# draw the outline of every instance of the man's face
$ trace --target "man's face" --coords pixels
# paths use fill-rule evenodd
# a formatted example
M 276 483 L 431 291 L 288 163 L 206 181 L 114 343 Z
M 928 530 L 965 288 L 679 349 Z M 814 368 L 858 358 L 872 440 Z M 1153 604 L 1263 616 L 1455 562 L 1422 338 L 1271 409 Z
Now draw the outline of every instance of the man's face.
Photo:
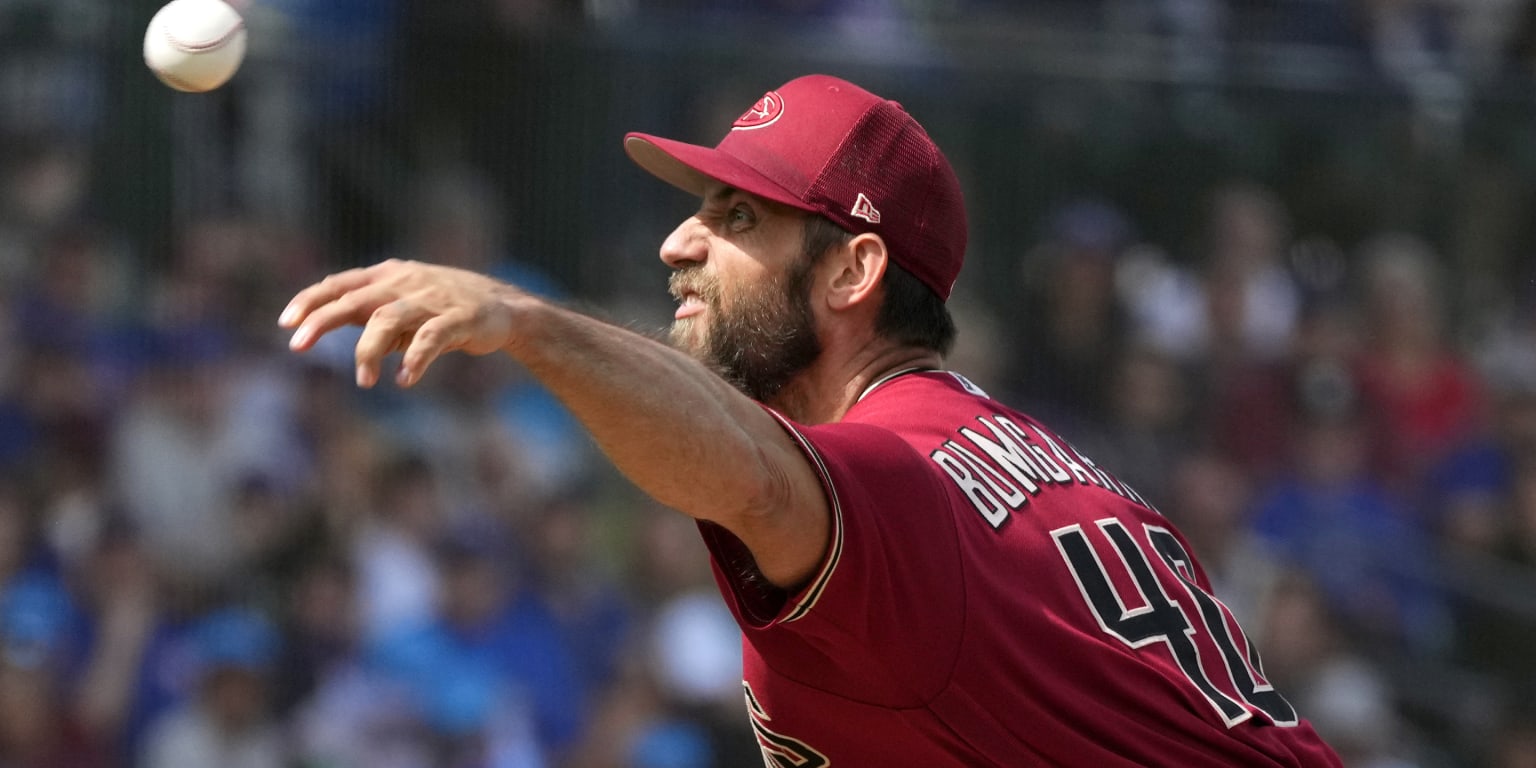
M 804 213 L 720 185 L 707 189 L 701 211 L 678 227 L 662 247 L 662 259 L 675 269 L 668 286 L 680 303 L 670 334 L 672 344 L 710 366 L 739 389 L 760 402 L 769 400 L 821 353 L 810 303 L 810 285 L 813 262 L 803 251 Z

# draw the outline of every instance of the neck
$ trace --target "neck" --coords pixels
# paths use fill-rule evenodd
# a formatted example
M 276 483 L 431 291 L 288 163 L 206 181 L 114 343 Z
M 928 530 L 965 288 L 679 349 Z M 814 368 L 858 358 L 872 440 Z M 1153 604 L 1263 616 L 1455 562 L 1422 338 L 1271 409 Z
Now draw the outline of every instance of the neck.
M 884 378 L 908 369 L 937 369 L 942 367 L 942 357 L 931 350 L 874 342 L 854 349 L 850 354 L 830 354 L 834 349 L 827 349 L 817 362 L 798 376 L 768 403 L 794 421 L 804 424 L 819 424 L 839 421 L 869 387 Z

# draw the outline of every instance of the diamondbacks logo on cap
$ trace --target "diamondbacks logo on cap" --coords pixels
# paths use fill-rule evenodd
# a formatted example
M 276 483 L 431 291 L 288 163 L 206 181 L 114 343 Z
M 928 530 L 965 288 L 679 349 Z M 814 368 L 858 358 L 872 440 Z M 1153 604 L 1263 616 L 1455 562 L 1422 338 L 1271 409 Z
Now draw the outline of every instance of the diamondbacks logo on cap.
M 733 123 L 733 130 L 746 130 L 760 128 L 773 124 L 783 114 L 784 104 L 782 97 L 775 91 L 770 91 L 765 94 Z
M 850 212 L 850 215 L 867 221 L 872 224 L 878 224 L 881 220 L 881 214 L 873 205 L 867 196 L 862 192 L 857 195 L 855 204 Z

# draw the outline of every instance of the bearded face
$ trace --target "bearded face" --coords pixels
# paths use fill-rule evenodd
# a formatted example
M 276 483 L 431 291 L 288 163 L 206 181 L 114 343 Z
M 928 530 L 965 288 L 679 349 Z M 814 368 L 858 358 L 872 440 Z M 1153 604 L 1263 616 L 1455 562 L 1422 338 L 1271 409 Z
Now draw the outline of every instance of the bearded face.
M 747 395 L 761 402 L 770 400 L 822 353 L 808 296 L 812 261 L 803 257 L 781 275 L 752 284 L 733 285 L 726 290 L 717 276 L 706 273 L 700 264 L 674 272 L 668 285 L 674 297 L 694 293 L 709 307 L 707 312 L 675 321 L 670 332 L 671 344 L 705 363 Z

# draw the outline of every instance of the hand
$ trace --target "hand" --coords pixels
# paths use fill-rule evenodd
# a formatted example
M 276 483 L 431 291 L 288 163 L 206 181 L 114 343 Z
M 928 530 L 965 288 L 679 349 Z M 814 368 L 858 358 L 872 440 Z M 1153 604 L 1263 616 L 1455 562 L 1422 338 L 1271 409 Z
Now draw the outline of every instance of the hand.
M 373 266 L 336 273 L 299 292 L 280 315 L 279 325 L 296 329 L 289 346 L 296 351 L 307 351 L 324 334 L 347 324 L 365 327 L 355 349 L 357 386 L 371 387 L 378 381 L 382 359 L 392 351 L 405 351 L 395 380 L 399 386 L 411 387 L 439 355 L 452 350 L 481 356 L 506 347 L 512 332 L 511 311 L 505 300 L 522 294 L 514 288 L 474 272 L 411 261 L 391 260 Z

